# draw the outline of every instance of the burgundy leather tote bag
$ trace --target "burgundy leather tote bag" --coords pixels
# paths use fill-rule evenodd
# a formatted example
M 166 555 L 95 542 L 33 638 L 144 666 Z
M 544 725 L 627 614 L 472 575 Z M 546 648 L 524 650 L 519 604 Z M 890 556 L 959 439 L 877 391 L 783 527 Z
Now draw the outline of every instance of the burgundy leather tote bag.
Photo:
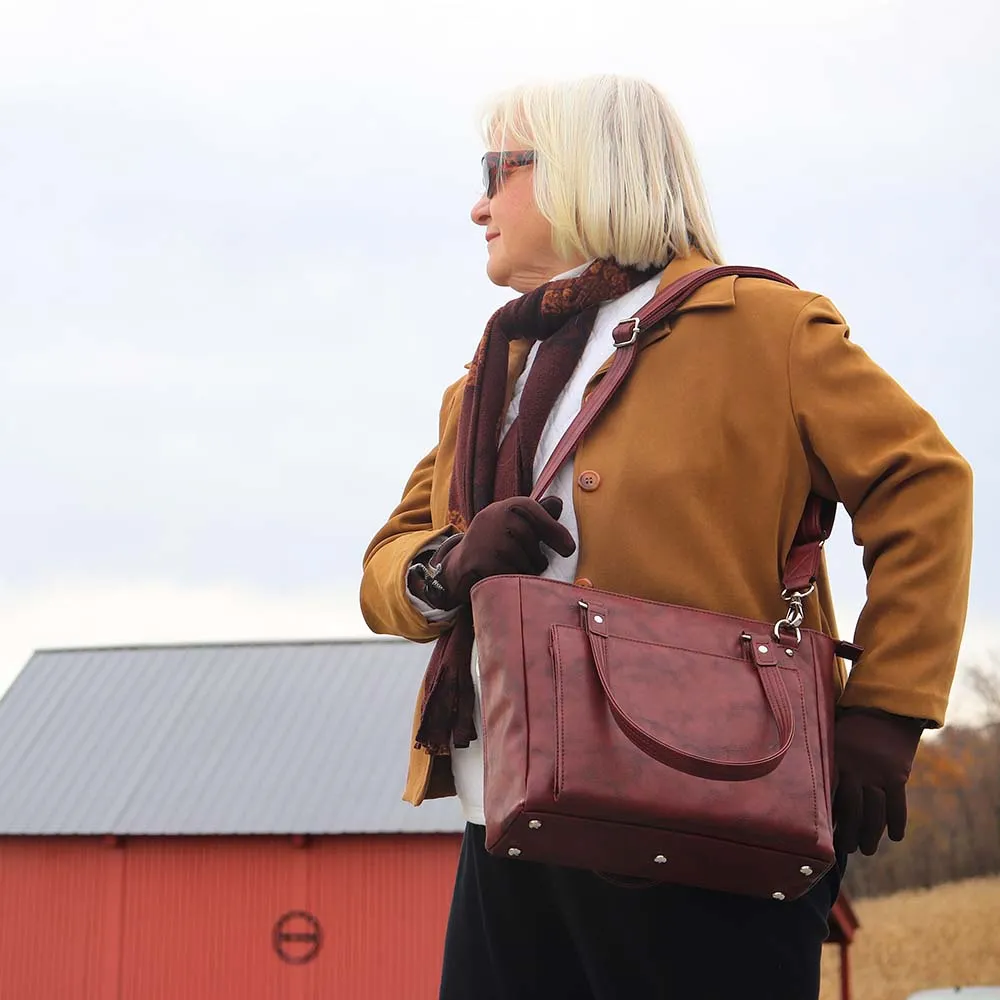
M 780 584 L 789 610 L 781 622 L 766 622 L 660 603 L 531 576 L 496 576 L 481 581 L 471 590 L 482 690 L 487 850 L 495 855 L 589 869 L 611 876 L 671 882 L 780 900 L 799 898 L 835 863 L 831 811 L 834 655 L 857 656 L 858 648 L 802 627 L 802 601 L 814 588 L 822 544 L 832 528 L 834 504 L 810 496 Z M 674 311 L 697 287 L 727 273 L 790 282 L 768 270 L 724 266 L 702 269 L 672 284 L 615 331 L 616 360 L 557 447 L 531 495 L 540 498 L 593 419 L 626 378 L 637 357 L 639 335 Z

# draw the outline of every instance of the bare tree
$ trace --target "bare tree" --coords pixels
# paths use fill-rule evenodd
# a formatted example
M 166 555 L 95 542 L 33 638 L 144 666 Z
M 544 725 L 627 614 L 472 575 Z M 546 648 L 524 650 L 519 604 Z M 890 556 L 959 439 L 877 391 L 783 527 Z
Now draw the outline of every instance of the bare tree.
M 983 707 L 988 723 L 1000 723 L 1000 653 L 992 652 L 988 656 L 990 666 L 974 665 L 967 670 L 967 684 L 978 697 Z
M 982 712 L 982 724 L 976 727 L 952 725 L 922 740 L 908 788 L 909 821 L 906 838 L 901 844 L 884 843 L 872 859 L 856 854 L 848 867 L 847 888 L 856 895 L 876 895 L 901 889 L 1000 872 L 1000 652 L 988 655 L 986 663 L 974 665 L 964 671 L 964 684 L 977 696 Z

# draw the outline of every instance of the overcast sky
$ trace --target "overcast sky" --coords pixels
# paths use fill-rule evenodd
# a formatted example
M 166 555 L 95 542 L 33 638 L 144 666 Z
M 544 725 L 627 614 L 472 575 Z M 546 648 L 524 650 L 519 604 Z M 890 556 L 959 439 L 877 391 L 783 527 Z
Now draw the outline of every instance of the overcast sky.
M 463 371 L 492 309 L 507 296 L 485 279 L 482 234 L 467 219 L 479 183 L 478 111 L 493 92 L 526 79 L 610 71 L 646 76 L 669 93 L 696 144 L 727 260 L 771 267 L 832 298 L 852 324 L 852 335 L 934 415 L 977 472 L 977 549 L 965 661 L 1000 647 L 1000 456 L 997 419 L 1000 130 L 997 125 L 999 5 L 991 0 L 869 0 L 664 3 L 516 0 L 498 3 L 174 0 L 170 3 L 0 1 L 0 691 L 37 647 L 100 643 L 366 635 L 356 602 L 361 553 L 394 504 L 413 465 L 434 443 L 440 392 Z M 864 600 L 864 578 L 845 517 L 830 553 L 844 632 Z

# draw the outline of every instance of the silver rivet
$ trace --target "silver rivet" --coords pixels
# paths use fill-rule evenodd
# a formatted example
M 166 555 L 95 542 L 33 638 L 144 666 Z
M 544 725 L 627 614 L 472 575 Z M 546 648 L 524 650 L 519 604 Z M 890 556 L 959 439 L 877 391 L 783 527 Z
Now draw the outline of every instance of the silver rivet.
M 785 900 L 785 894 L 779 891 L 775 891 L 777 892 L 772 893 L 772 897 L 774 900 L 781 901 Z
M 802 875 L 807 877 L 813 875 L 813 869 L 807 865 L 803 865 L 799 870 Z
M 508 848 L 508 856 L 513 857 L 519 857 L 521 853 L 521 850 L 515 847 Z
M 758 647 L 758 651 L 763 654 L 767 653 L 769 648 L 765 645 L 759 645 Z
M 599 615 L 595 615 L 594 618 L 595 623 L 600 624 L 604 623 L 604 619 L 603 617 Z
M 534 819 L 529 821 L 529 829 L 536 830 L 541 828 L 542 824 L 540 820 Z
M 655 863 L 660 864 L 664 864 L 667 862 L 667 858 L 664 855 L 660 854 L 653 858 Z
M 790 649 L 791 648 L 786 648 L 785 651 L 786 656 L 790 657 L 794 656 L 794 650 Z

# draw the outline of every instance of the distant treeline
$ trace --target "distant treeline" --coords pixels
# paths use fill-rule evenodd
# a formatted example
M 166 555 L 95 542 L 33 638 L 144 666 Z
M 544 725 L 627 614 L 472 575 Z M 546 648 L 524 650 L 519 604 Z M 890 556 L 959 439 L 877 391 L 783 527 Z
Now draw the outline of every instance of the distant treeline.
M 986 711 L 987 723 L 978 728 L 948 726 L 937 734 L 923 738 L 908 786 L 908 824 L 905 839 L 898 844 L 884 840 L 876 856 L 868 858 L 856 853 L 850 859 L 845 886 L 854 897 L 881 895 L 903 889 L 925 887 L 965 878 L 1000 873 L 1000 675 L 998 658 L 994 658 L 993 671 L 976 668 L 970 671 L 971 683 Z

